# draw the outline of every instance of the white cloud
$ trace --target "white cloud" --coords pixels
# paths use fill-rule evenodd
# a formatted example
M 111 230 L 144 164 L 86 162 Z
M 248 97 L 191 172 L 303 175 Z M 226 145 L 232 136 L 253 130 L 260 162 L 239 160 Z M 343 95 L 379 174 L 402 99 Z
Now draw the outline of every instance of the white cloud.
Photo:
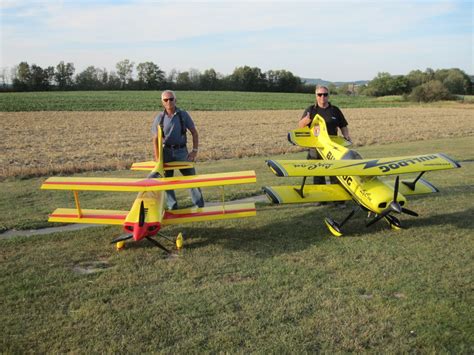
M 128 58 L 137 63 L 146 60 L 153 60 L 165 70 L 177 69 L 184 70 L 194 67 L 203 70 L 212 67 L 227 75 L 237 66 L 248 65 L 260 67 L 264 71 L 270 69 L 287 69 L 300 76 L 319 76 L 333 80 L 350 80 L 371 78 L 390 63 L 390 72 L 402 73 L 403 68 L 411 69 L 415 64 L 436 67 L 436 63 L 447 63 L 472 72 L 472 53 L 458 48 L 469 42 L 469 35 L 463 34 L 445 36 L 425 30 L 435 18 L 443 22 L 443 16 L 455 10 L 459 3 L 451 1 L 393 1 L 389 2 L 327 1 L 257 1 L 211 2 L 181 1 L 137 1 L 124 3 L 67 1 L 25 2 L 3 1 L 1 11 L 10 15 L 2 21 L 2 56 L 0 66 L 12 66 L 24 60 L 44 66 L 57 64 L 61 60 L 73 62 L 78 72 L 89 65 L 113 69 L 117 61 Z M 22 10 L 15 13 L 15 5 Z M 472 49 L 472 32 L 470 42 Z

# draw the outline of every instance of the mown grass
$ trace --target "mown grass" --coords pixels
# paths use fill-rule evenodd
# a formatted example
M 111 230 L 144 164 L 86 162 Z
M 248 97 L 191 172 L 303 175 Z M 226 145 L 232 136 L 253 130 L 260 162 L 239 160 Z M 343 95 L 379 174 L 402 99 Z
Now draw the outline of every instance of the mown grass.
M 160 98 L 161 91 L 79 91 L 75 92 L 38 92 L 16 93 L 0 93 L 0 112 L 37 111 L 155 111 L 161 109 Z M 277 93 L 236 92 L 224 91 L 177 91 L 178 104 L 189 110 L 198 111 L 249 110 L 268 110 L 303 109 L 314 101 L 314 94 Z M 419 104 L 403 100 L 401 96 L 394 96 L 379 98 L 360 96 L 333 95 L 330 100 L 334 104 L 346 108 L 390 107 L 419 106 Z
M 340 220 L 348 211 L 310 206 L 259 206 L 256 218 L 200 223 L 166 229 L 166 234 L 174 236 L 181 230 L 186 238 L 186 248 L 175 258 L 166 258 L 160 250 L 145 242 L 130 244 L 118 254 L 108 242 L 121 231 L 119 227 L 101 227 L 36 237 L 19 237 L 0 241 L 1 254 L 0 273 L 0 341 L 2 352 L 10 353 L 39 352 L 244 352 L 283 353 L 364 351 L 390 353 L 472 353 L 474 341 L 473 303 L 473 171 L 472 162 L 466 162 L 461 169 L 426 174 L 426 178 L 441 189 L 440 194 L 411 198 L 409 208 L 421 213 L 419 218 L 403 216 L 402 220 L 407 229 L 392 232 L 383 222 L 366 229 L 360 216 L 347 224 L 347 237 L 332 238 L 323 225 L 323 217 L 330 215 Z M 362 148 L 358 150 L 366 157 L 442 151 L 460 160 L 473 158 L 466 138 L 460 138 Z M 36 198 L 23 197 L 22 202 L 31 201 L 28 207 L 16 202 L 15 195 L 36 192 L 40 179 L 7 182 L 8 186 L 1 185 L 18 214 L 17 222 L 39 212 L 29 213 L 35 205 L 56 205 L 65 192 L 38 191 Z M 227 160 L 201 164 L 198 171 L 246 169 L 260 166 L 264 169 L 263 159 L 248 158 L 241 160 Z M 258 170 L 258 185 L 243 191 L 244 195 L 255 193 L 262 184 L 271 183 L 285 184 L 286 180 Z M 122 200 L 102 200 L 107 193 L 83 201 L 107 205 Z M 93 265 L 100 272 L 80 273 Z

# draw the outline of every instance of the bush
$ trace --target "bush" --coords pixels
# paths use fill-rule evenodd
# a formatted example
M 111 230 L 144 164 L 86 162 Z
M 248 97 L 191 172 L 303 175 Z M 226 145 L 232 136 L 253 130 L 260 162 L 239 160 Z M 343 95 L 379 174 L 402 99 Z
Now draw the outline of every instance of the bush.
M 441 100 L 450 100 L 454 98 L 450 93 L 448 89 L 438 80 L 433 80 L 421 85 L 414 88 L 411 93 L 408 97 L 410 101 L 425 102 L 431 102 Z

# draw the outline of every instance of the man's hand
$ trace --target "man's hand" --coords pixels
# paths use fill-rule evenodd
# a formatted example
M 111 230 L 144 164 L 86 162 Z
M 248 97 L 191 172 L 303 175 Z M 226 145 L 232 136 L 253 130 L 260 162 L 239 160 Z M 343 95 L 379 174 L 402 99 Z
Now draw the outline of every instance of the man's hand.
M 308 111 L 307 115 L 300 119 L 299 124 L 298 123 L 299 128 L 302 128 L 307 126 L 311 123 L 311 119 L 310 114 Z
M 195 162 L 196 160 L 197 155 L 197 151 L 194 150 L 192 151 L 188 154 L 187 160 L 191 162 Z

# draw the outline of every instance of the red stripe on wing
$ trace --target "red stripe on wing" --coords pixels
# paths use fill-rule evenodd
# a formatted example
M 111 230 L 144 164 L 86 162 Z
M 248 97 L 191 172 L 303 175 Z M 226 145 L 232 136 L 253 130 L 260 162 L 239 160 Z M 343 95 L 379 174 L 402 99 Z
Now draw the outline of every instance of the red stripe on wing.
M 199 212 L 180 214 L 174 214 L 171 212 L 165 212 L 164 219 L 175 219 L 193 217 L 199 217 L 216 215 L 220 215 L 236 213 L 249 212 L 253 212 L 257 210 L 254 208 L 249 208 L 247 209 L 242 209 L 228 210 L 224 211 L 222 210 L 206 212 Z
M 92 214 L 81 214 L 80 218 L 102 219 L 115 219 L 122 220 L 126 218 L 127 214 L 126 212 L 125 214 L 121 215 L 112 215 Z M 50 214 L 49 217 L 64 218 L 78 218 L 78 214 L 74 213 L 75 214 Z
M 149 187 L 160 186 L 177 185 L 181 185 L 191 183 L 209 182 L 218 181 L 233 181 L 255 177 L 255 175 L 246 175 L 242 176 L 227 177 L 211 178 L 194 179 L 184 180 L 169 180 L 164 182 L 154 179 L 144 179 L 139 181 L 131 182 L 82 182 L 78 181 L 74 182 L 68 181 L 50 182 L 46 181 L 42 184 L 49 185 L 70 185 L 93 186 L 132 186 Z

